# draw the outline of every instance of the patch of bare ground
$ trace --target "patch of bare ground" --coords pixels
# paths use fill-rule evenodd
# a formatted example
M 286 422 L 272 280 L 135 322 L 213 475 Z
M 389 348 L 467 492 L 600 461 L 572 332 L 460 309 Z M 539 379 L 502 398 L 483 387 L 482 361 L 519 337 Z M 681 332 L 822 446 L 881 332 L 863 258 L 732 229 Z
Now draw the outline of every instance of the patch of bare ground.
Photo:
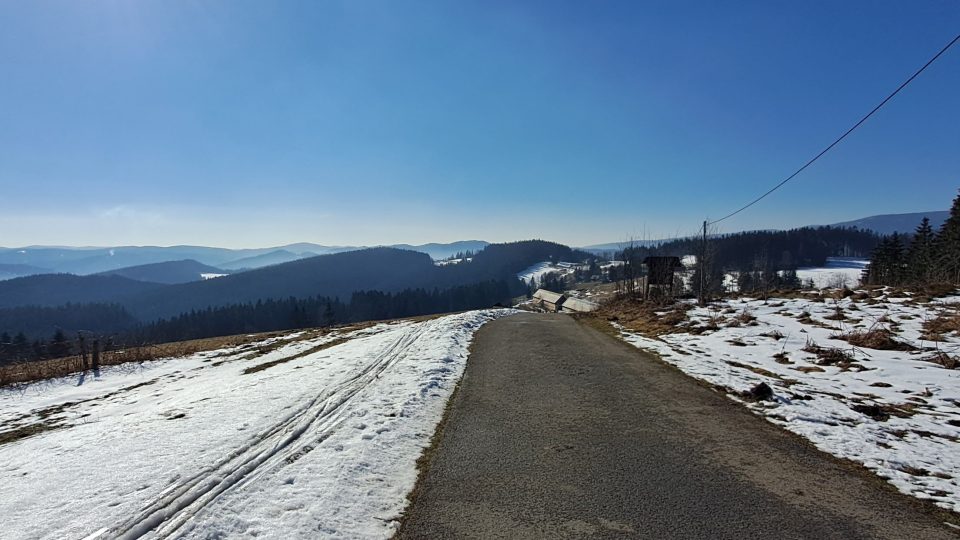
M 948 283 L 936 283 L 922 286 L 916 290 L 913 299 L 917 302 L 925 303 L 934 299 L 958 293 L 958 289 L 955 285 Z
M 351 337 L 340 337 L 328 342 L 316 346 L 296 354 L 271 361 L 266 362 L 244 369 L 242 373 L 243 375 L 259 372 L 275 366 L 295 360 L 318 352 L 330 348 L 343 344 L 351 340 Z
M 24 426 L 20 426 L 9 430 L 0 431 L 0 445 L 14 442 L 43 432 L 66 427 L 67 425 L 44 422 L 29 424 Z
M 788 365 L 793 363 L 789 358 L 787 353 L 781 351 L 780 353 L 773 355 L 774 360 L 778 363 Z
M 847 369 L 852 366 L 856 365 L 852 356 L 844 350 L 833 347 L 822 347 L 810 341 L 802 350 L 817 356 L 817 364 L 821 366 L 832 366 L 836 365 L 842 369 Z
M 894 339 L 894 333 L 886 328 L 876 328 L 870 330 L 862 331 L 858 330 L 831 336 L 831 338 L 845 341 L 856 347 L 867 348 L 879 350 L 910 351 L 917 350 L 913 345 Z
M 769 371 L 760 367 L 749 365 L 734 361 L 729 360 L 725 360 L 726 363 L 731 366 L 751 371 L 759 375 L 780 380 L 784 380 L 781 376 L 775 373 Z
M 960 368 L 960 361 L 957 356 L 953 356 L 941 351 L 934 352 L 934 354 L 920 358 L 922 360 L 938 364 L 947 369 L 956 369 Z
M 671 305 L 665 305 L 661 303 L 647 302 L 631 298 L 613 300 L 602 305 L 595 315 L 605 320 L 617 322 L 629 331 L 638 332 L 651 337 L 684 331 L 689 331 L 693 328 L 680 326 L 688 321 L 687 312 L 693 307 L 685 303 L 675 303 Z
M 956 335 L 960 334 L 960 307 L 956 306 L 951 306 L 944 309 L 935 317 L 923 322 L 922 327 L 924 333 L 921 337 L 926 340 L 933 341 L 946 341 L 945 335 Z
M 902 418 L 912 417 L 915 413 L 912 407 L 908 405 L 904 406 L 897 406 L 885 404 L 864 404 L 863 403 L 850 405 L 851 409 L 877 421 L 886 421 L 892 416 Z

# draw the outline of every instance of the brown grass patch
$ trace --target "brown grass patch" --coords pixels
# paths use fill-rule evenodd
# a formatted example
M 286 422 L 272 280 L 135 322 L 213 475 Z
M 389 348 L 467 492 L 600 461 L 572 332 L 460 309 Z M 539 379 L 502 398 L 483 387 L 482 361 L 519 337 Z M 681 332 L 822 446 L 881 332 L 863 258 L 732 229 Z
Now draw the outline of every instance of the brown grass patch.
M 934 341 L 945 341 L 944 335 L 952 334 L 956 334 L 960 333 L 960 309 L 952 305 L 951 308 L 943 310 L 935 318 L 925 321 L 922 326 L 924 333 L 923 339 Z
M 803 373 L 826 372 L 823 368 L 816 366 L 799 366 L 801 367 L 790 368 Z
M 201 339 L 118 349 L 101 353 L 99 366 L 103 367 L 136 362 L 144 362 L 166 358 L 186 356 L 204 351 L 234 347 L 283 335 L 293 331 L 246 334 Z M 10 385 L 21 384 L 79 373 L 86 370 L 79 355 L 63 358 L 26 362 L 0 366 L 0 387 Z M 91 369 L 88 359 L 87 369 Z
M 854 358 L 848 353 L 838 348 L 830 347 L 823 347 L 811 342 L 806 345 L 802 350 L 816 355 L 818 359 L 816 363 L 821 366 L 829 365 L 830 366 L 836 365 L 842 369 L 848 369 L 854 365 Z
M 725 362 L 729 365 L 739 368 L 748 370 L 757 374 L 767 377 L 775 379 L 783 379 L 777 374 L 769 371 L 759 367 L 741 363 L 734 361 L 726 360 Z
M 910 351 L 917 350 L 911 345 L 894 339 L 894 333 L 884 328 L 878 328 L 866 331 L 854 331 L 843 334 L 838 334 L 831 337 L 837 339 L 845 341 L 854 346 L 879 350 Z
M 931 355 L 920 359 L 937 364 L 938 364 L 947 369 L 957 369 L 960 365 L 960 361 L 957 356 L 952 356 L 943 351 L 939 351 Z
M 616 321 L 628 330 L 641 333 L 648 336 L 656 336 L 684 331 L 688 329 L 680 325 L 688 320 L 687 313 L 693 307 L 685 303 L 676 303 L 670 306 L 637 300 L 628 298 L 615 300 L 602 305 L 601 309 L 595 312 L 598 316 L 609 321 Z
M 884 404 L 853 404 L 850 409 L 879 421 L 886 421 L 891 417 L 907 418 L 916 414 L 912 406 L 908 404 L 903 406 L 896 406 Z
M 323 350 L 337 346 L 353 339 L 349 337 L 340 337 L 329 342 L 318 345 L 309 349 L 293 355 L 275 360 L 266 362 L 253 366 L 247 368 L 243 370 L 242 374 L 249 374 L 259 372 L 275 366 L 295 360 L 315 353 Z
M 18 427 L 11 430 L 0 432 L 0 445 L 6 444 L 20 440 L 43 432 L 61 428 L 66 426 L 62 424 L 54 424 L 41 422 Z

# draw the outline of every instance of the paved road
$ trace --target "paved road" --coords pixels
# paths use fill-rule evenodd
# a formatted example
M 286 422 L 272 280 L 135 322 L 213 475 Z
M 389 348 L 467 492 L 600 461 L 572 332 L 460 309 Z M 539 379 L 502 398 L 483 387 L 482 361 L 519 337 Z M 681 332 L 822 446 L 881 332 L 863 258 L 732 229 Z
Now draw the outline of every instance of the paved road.
M 942 524 L 943 516 L 891 490 L 881 481 L 825 455 L 668 366 L 607 335 L 580 324 L 566 315 L 521 314 L 489 323 L 478 332 L 461 386 L 453 401 L 442 436 L 416 494 L 400 538 L 894 538 L 957 538 L 956 533 Z

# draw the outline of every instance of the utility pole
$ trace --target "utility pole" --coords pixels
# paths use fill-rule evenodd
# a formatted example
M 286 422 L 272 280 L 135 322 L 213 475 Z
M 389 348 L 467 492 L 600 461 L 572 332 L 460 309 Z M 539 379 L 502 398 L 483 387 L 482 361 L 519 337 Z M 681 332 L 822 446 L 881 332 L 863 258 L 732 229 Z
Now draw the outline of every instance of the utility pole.
M 705 219 L 703 222 L 701 252 L 698 258 L 698 262 L 700 278 L 698 300 L 698 304 L 701 306 L 705 305 L 706 301 L 705 288 L 706 254 L 707 250 L 707 227 L 708 223 Z

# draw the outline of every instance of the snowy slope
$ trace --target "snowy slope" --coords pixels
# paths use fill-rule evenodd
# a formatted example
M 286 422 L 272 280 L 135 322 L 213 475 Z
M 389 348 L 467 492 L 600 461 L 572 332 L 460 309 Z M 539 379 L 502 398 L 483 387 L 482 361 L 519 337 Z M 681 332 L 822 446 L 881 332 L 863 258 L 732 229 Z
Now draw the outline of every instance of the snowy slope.
M 735 300 L 689 311 L 687 327 L 714 325 L 719 329 L 669 334 L 656 339 L 624 331 L 623 338 L 636 346 L 657 352 L 662 358 L 692 376 L 737 393 L 747 391 L 762 381 L 774 389 L 774 402 L 747 403 L 758 414 L 812 441 L 821 450 L 862 463 L 905 493 L 934 501 L 941 506 L 960 513 L 960 369 L 947 369 L 929 360 L 934 346 L 954 354 L 960 346 L 960 338 L 949 336 L 938 345 L 922 338 L 921 324 L 960 298 L 950 297 L 933 304 L 916 305 L 907 298 L 878 298 L 860 302 L 852 298 L 817 302 L 806 299 Z M 916 352 L 857 348 L 835 338 L 839 333 L 889 327 L 899 340 L 917 348 Z M 824 365 L 815 354 L 803 350 L 811 344 L 842 350 L 851 356 L 851 365 Z M 845 315 L 842 321 L 834 320 L 839 309 Z M 872 409 L 879 418 L 865 414 Z
M 532 278 L 539 283 L 547 273 L 556 273 L 562 275 L 572 274 L 575 270 L 585 266 L 577 264 L 561 262 L 559 263 L 546 261 L 537 263 L 516 274 L 517 278 L 528 284 Z
M 390 537 L 416 479 L 415 461 L 429 441 L 450 394 L 463 369 L 472 335 L 484 322 L 512 313 L 508 310 L 486 310 L 448 316 L 418 323 L 401 322 L 313 337 L 302 334 L 234 349 L 201 353 L 188 357 L 105 369 L 98 378 L 65 378 L 21 391 L 0 392 L 0 419 L 4 432 L 27 426 L 53 426 L 51 430 L 0 445 L 0 513 L 3 517 L 3 538 L 131 538 L 138 537 L 231 538 Z M 244 374 L 255 365 L 267 368 Z
M 533 279 L 539 282 L 545 274 L 556 271 L 552 263 L 547 261 L 543 262 L 537 263 L 522 271 L 516 274 L 517 278 L 525 282 L 528 282 Z

